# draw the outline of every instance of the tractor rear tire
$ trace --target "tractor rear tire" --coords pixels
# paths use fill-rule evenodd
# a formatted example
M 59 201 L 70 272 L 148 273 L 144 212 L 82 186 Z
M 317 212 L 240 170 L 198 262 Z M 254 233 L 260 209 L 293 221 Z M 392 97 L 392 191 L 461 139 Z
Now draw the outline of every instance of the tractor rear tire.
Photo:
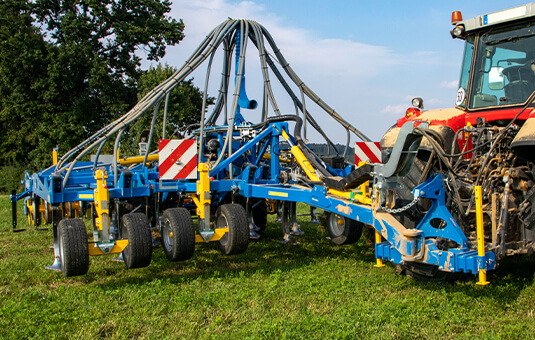
M 162 235 L 161 240 L 164 252 L 169 261 L 182 261 L 190 259 L 194 255 L 195 241 L 195 233 L 192 218 L 190 212 L 185 208 L 170 208 L 165 210 L 162 216 L 162 220 L 161 231 Z
M 87 233 L 85 225 L 82 219 L 63 219 L 58 224 L 59 249 L 62 271 L 65 277 L 69 277 L 83 275 L 87 273 L 89 268 L 89 257 Z
M 216 228 L 228 228 L 228 232 L 219 240 L 218 244 L 221 252 L 225 255 L 229 255 L 240 254 L 246 251 L 249 243 L 249 227 L 245 210 L 240 204 L 224 204 L 217 209 L 216 216 Z
M 123 258 L 126 268 L 130 269 L 146 267 L 151 263 L 152 253 L 152 235 L 147 218 L 143 213 L 124 214 L 121 219 L 122 223 L 121 234 L 121 239 L 128 239 L 128 246 L 122 251 Z
M 348 244 L 352 244 L 358 241 L 362 234 L 363 227 L 363 223 L 332 213 L 326 211 L 325 226 L 331 239 L 335 244 L 341 245 Z

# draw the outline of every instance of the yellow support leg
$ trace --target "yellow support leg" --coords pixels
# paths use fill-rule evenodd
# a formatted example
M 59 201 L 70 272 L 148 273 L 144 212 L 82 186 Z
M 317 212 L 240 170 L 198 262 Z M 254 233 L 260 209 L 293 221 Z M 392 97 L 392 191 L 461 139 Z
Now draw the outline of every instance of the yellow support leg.
M 211 167 L 209 163 L 198 163 L 199 180 L 197 182 L 197 193 L 189 195 L 194 202 L 197 208 L 196 212 L 199 218 L 199 230 L 196 236 L 196 242 L 209 242 L 218 240 L 224 235 L 219 235 L 210 225 L 210 207 L 211 203 L 210 180 L 209 174 Z
M 97 182 L 97 187 L 94 191 L 94 203 L 95 209 L 97 216 L 95 219 L 95 223 L 97 227 L 101 232 L 109 226 L 109 190 L 107 189 L 106 180 L 108 177 L 106 171 L 101 170 L 97 170 L 95 174 L 95 178 Z M 105 239 L 100 241 L 106 241 Z
M 381 243 L 382 239 L 382 237 L 380 233 L 376 230 L 375 231 L 375 243 Z M 382 259 L 377 258 L 376 261 L 376 265 L 373 266 L 378 268 L 380 267 L 384 267 L 385 265 L 382 260 Z
M 197 195 L 199 195 L 200 210 L 199 217 L 201 219 L 209 218 L 210 214 L 210 206 L 211 202 L 210 193 L 210 181 L 209 177 L 210 165 L 209 163 L 202 163 L 198 165 L 199 176 L 199 180 L 197 183 Z
M 481 186 L 476 186 L 475 189 L 476 213 L 476 226 L 478 250 L 478 257 L 485 257 L 484 234 L 483 220 L 482 199 L 482 191 Z M 479 269 L 479 279 L 476 285 L 488 285 L 489 283 L 486 278 L 486 269 Z
M 94 206 L 96 214 L 95 220 L 95 224 L 99 232 L 98 233 L 99 239 L 89 244 L 89 255 L 102 255 L 118 253 L 122 252 L 128 246 L 128 240 L 110 240 L 110 233 L 109 190 L 106 181 L 108 177 L 107 172 L 103 170 L 97 170 L 95 173 L 95 178 L 97 182 L 94 192 Z

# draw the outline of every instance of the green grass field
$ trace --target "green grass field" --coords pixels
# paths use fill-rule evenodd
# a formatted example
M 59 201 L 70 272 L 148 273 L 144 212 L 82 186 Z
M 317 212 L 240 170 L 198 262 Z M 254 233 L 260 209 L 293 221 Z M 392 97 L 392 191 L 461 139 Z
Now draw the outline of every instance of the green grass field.
M 125 270 L 122 263 L 111 261 L 112 256 L 92 257 L 89 272 L 84 276 L 66 279 L 61 273 L 43 269 L 53 262 L 52 231 L 36 231 L 34 227 L 20 233 L 12 233 L 10 202 L 4 195 L 0 200 L 0 338 L 88 338 L 211 338 L 234 339 L 255 338 L 296 339 L 379 338 L 508 338 L 531 339 L 535 333 L 535 308 L 534 259 L 509 259 L 487 277 L 492 284 L 485 287 L 477 286 L 475 277 L 449 284 L 424 283 L 394 274 L 392 266 L 374 268 L 373 248 L 363 237 L 356 245 L 338 247 L 327 240 L 323 227 L 307 223 L 308 217 L 301 217 L 300 222 L 305 235 L 298 238 L 297 245 L 283 245 L 278 243 L 282 236 L 281 227 L 270 218 L 266 240 L 251 243 L 246 253 L 238 256 L 221 256 L 215 244 L 197 245 L 194 258 L 182 263 L 168 263 L 161 248 L 155 248 L 151 265 L 144 269 Z

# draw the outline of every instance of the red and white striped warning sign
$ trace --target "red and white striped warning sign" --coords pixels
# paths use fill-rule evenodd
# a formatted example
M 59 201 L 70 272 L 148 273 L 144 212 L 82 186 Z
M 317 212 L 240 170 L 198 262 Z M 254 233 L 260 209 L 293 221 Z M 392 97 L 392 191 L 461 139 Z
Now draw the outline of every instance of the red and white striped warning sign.
M 168 139 L 159 141 L 159 175 L 160 179 L 197 179 L 197 144 L 196 140 L 187 140 Z
M 381 151 L 379 142 L 356 142 L 355 149 L 355 163 L 357 166 L 359 162 L 381 163 L 382 161 Z

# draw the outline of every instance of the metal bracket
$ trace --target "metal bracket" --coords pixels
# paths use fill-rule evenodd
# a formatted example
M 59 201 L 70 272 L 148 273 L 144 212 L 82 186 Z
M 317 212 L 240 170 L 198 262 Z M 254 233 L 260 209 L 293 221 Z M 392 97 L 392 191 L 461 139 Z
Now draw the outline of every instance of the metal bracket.
M 431 207 L 416 228 L 424 232 L 424 238 L 435 237 L 439 237 L 451 240 L 457 243 L 461 249 L 468 249 L 468 243 L 465 235 L 445 205 L 445 190 L 442 181 L 443 179 L 441 175 L 431 177 L 413 190 L 414 195 L 423 198 L 431 198 Z
M 209 242 L 213 236 L 214 235 L 214 231 L 212 230 L 210 231 L 199 231 L 199 233 L 205 242 Z
M 110 253 L 112 249 L 115 244 L 116 243 L 113 242 L 109 243 L 101 243 L 97 244 L 98 248 L 105 254 L 109 254 Z

